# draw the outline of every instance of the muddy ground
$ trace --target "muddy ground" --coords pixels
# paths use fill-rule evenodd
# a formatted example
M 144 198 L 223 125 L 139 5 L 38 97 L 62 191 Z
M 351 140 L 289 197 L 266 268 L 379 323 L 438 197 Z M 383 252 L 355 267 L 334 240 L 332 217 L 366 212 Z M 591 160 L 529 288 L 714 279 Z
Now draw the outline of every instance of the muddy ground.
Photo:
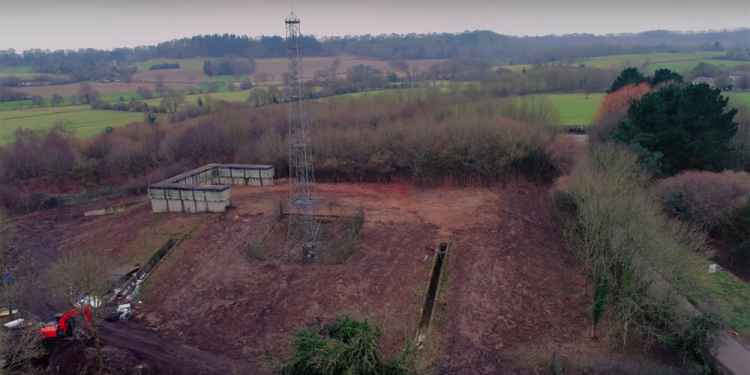
M 553 351 L 568 361 L 592 368 L 603 362 L 615 360 L 648 362 L 640 354 L 619 354 L 604 340 L 594 341 L 589 338 L 587 279 L 563 246 L 560 232 L 551 219 L 547 189 L 524 181 L 488 188 L 441 187 L 425 189 L 403 184 L 318 184 L 319 211 L 328 215 L 348 215 L 362 207 L 366 219 L 357 249 L 341 264 L 306 265 L 283 253 L 269 252 L 267 257 L 248 257 L 248 243 L 267 234 L 278 222 L 279 203 L 286 200 L 286 186 L 264 187 L 232 187 L 233 208 L 224 214 L 152 214 L 145 198 L 93 203 L 87 206 L 57 209 L 16 218 L 11 245 L 25 259 L 35 259 L 37 271 L 49 265 L 61 252 L 79 250 L 99 252 L 113 258 L 113 269 L 125 269 L 144 260 L 168 238 L 185 237 L 148 280 L 133 322 L 110 326 L 103 336 L 108 346 L 124 350 L 163 373 L 270 373 L 276 363 L 290 353 L 293 333 L 299 328 L 324 323 L 343 313 L 372 320 L 384 330 L 383 346 L 387 355 L 395 355 L 414 338 L 436 246 L 440 241 L 452 241 L 433 325 L 419 365 L 436 373 L 455 374 L 537 373 L 547 368 Z M 126 211 L 112 216 L 83 217 L 85 210 L 132 203 Z M 41 294 L 36 299 L 39 314 L 58 306 L 45 306 Z M 270 237 L 277 243 L 285 239 L 279 233 Z

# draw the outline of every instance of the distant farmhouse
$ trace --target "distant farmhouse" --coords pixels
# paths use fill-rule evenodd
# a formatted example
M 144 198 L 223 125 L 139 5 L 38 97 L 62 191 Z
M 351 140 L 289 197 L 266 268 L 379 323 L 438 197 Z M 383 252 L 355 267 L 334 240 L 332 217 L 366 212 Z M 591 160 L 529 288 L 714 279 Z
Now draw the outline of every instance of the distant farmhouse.
M 696 77 L 692 82 L 694 84 L 706 84 L 712 87 L 715 87 L 715 79 L 711 77 L 701 76 L 700 77 Z

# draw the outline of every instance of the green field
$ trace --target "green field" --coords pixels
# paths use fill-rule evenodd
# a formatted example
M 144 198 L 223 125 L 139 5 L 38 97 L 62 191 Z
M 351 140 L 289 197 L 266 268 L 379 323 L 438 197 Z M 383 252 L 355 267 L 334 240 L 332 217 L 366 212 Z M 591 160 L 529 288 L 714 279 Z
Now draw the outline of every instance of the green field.
M 590 125 L 593 121 L 597 111 L 603 99 L 605 94 L 601 93 L 596 93 L 588 95 L 580 93 L 571 93 L 569 94 L 542 94 L 538 96 L 547 97 L 555 107 L 559 110 L 561 119 L 560 125 L 568 126 L 571 125 Z M 744 104 L 750 108 L 750 92 L 731 92 L 723 94 L 730 98 L 732 103 Z
M 209 97 L 216 101 L 239 102 L 244 102 L 247 100 L 250 90 L 244 90 L 240 91 L 232 91 L 220 92 L 207 94 L 203 94 L 185 95 L 185 103 L 196 104 L 198 100 L 198 98 L 202 97 L 204 98 Z M 163 98 L 155 98 L 144 101 L 150 106 L 159 106 Z
M 12 67 L 8 66 L 0 66 L 0 75 L 12 75 L 29 74 L 33 73 L 33 70 L 31 66 L 16 66 Z
M 31 108 L 32 104 L 31 100 L 20 100 L 18 101 L 14 101 L 0 102 L 0 111 L 21 110 L 19 109 Z
M 542 94 L 538 96 L 547 98 L 558 110 L 560 114 L 560 125 L 567 126 L 580 125 L 587 126 L 591 124 L 605 94 L 601 93 L 584 94 L 582 93 L 570 93 L 568 94 Z
M 12 141 L 14 132 L 19 128 L 26 128 L 34 130 L 46 130 L 58 123 L 62 123 L 67 128 L 72 130 L 76 135 L 84 138 L 91 137 L 98 134 L 108 127 L 116 127 L 143 120 L 143 115 L 139 113 L 96 110 L 91 110 L 89 106 L 67 106 L 69 107 L 47 108 L 18 111 L 6 111 L 0 112 L 0 143 L 8 143 Z
M 748 106 L 746 107 L 750 108 L 750 92 L 734 92 L 727 95 L 730 97 L 730 103 L 735 103 L 733 104 Z

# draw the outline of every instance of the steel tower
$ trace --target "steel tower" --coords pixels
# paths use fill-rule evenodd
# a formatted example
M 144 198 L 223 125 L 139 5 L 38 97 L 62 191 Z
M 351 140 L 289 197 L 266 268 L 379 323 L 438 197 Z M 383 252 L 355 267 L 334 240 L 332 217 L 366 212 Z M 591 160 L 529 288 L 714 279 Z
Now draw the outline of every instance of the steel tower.
M 302 240 L 303 262 L 313 262 L 318 259 L 317 242 L 319 226 L 314 217 L 314 201 L 313 197 L 314 171 L 311 151 L 309 145 L 309 128 L 304 109 L 304 91 L 302 57 L 302 39 L 300 19 L 293 12 L 285 18 L 286 38 L 289 60 L 289 69 L 285 88 L 289 112 L 288 116 L 289 126 L 288 142 L 289 152 L 289 240 Z

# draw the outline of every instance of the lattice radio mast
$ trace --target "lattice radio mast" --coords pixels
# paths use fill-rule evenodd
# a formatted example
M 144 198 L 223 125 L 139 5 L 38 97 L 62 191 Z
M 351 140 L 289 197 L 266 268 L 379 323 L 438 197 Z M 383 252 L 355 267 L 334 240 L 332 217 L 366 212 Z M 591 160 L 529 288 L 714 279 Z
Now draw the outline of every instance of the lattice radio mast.
M 313 214 L 314 202 L 312 192 L 314 181 L 314 172 L 311 152 L 309 146 L 309 133 L 308 124 L 304 110 L 304 91 L 302 69 L 302 45 L 301 22 L 293 11 L 285 18 L 286 34 L 286 40 L 289 57 L 289 70 L 286 91 L 289 113 L 289 136 L 288 140 L 289 152 L 289 208 L 295 212 L 289 216 L 289 240 L 301 237 L 303 250 L 303 261 L 312 262 L 318 258 L 317 244 L 319 225 L 316 221 Z

